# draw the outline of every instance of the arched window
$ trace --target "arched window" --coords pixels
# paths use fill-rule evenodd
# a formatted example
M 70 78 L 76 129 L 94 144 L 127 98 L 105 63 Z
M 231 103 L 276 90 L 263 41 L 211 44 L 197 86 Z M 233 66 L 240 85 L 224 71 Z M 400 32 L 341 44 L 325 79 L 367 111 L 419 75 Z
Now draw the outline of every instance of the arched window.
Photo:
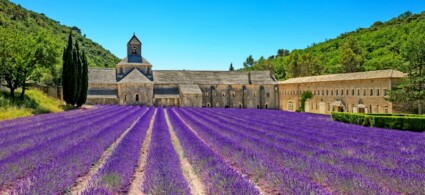
M 265 109 L 268 109 L 268 104 L 265 104 Z
M 139 102 L 139 94 L 136 94 L 135 99 L 136 102 Z
M 207 107 L 211 107 L 210 103 L 207 103 Z
M 133 46 L 132 54 L 137 54 L 137 50 L 136 46 Z
M 124 94 L 124 103 L 126 100 L 126 94 Z
M 239 104 L 239 108 L 242 108 L 242 104 Z

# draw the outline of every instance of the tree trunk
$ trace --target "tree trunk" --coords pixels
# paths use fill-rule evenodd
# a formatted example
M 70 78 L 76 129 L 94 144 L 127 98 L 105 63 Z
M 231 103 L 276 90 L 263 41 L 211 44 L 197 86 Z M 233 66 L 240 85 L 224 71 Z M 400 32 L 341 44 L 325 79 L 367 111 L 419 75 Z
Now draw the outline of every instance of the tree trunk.
M 14 96 L 15 98 L 14 93 L 15 89 L 12 87 L 10 89 L 10 93 L 12 100 L 14 100 Z
M 22 89 L 22 91 L 20 95 L 20 99 L 24 99 L 25 92 L 26 88 L 25 84 L 23 84 Z

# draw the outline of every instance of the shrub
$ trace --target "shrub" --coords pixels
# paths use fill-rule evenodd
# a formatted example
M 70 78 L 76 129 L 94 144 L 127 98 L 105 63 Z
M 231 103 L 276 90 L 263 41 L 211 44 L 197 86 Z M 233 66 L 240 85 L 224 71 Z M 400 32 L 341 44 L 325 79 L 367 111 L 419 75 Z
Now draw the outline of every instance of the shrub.
M 425 115 L 399 114 L 370 114 L 348 113 L 344 113 L 332 112 L 332 120 L 348 123 L 366 126 L 371 127 L 379 127 L 383 128 L 405 130 L 412 131 L 421 132 L 425 131 Z

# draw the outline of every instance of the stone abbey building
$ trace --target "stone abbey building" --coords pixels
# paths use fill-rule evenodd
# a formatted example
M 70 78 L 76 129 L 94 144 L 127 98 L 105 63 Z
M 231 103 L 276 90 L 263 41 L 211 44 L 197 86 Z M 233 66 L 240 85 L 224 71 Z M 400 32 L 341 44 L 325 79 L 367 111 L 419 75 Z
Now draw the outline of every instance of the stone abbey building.
M 89 75 L 88 104 L 109 104 L 132 105 L 178 106 L 187 107 L 214 107 L 276 109 L 278 108 L 278 93 L 277 82 L 273 75 L 270 71 L 253 71 L 249 72 L 231 71 L 197 71 L 175 70 L 153 70 L 151 65 L 142 55 L 142 43 L 134 34 L 127 44 L 127 56 L 113 68 L 89 68 Z

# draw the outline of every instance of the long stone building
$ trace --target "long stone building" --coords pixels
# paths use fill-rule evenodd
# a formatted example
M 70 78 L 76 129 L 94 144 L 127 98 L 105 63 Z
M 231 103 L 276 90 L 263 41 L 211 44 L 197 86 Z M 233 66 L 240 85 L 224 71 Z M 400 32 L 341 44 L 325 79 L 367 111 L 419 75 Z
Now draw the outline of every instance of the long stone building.
M 88 104 L 150 105 L 161 106 L 204 107 L 214 107 L 276 109 L 278 108 L 278 95 L 277 82 L 273 75 L 270 71 L 253 71 L 249 72 L 231 71 L 197 71 L 175 70 L 153 70 L 151 65 L 142 55 L 142 43 L 134 34 L 127 44 L 127 56 L 113 68 L 89 68 L 89 75 Z
M 305 111 L 314 113 L 329 114 L 332 112 L 374 113 L 387 113 L 400 112 L 396 105 L 388 101 L 384 98 L 389 90 L 406 75 L 402 72 L 394 70 L 379 70 L 374 71 L 350 73 L 303 77 L 294 78 L 279 82 L 279 107 L 283 110 L 295 111 L 301 105 L 300 98 L 301 94 L 305 91 L 311 91 L 313 94 L 313 98 L 306 101 L 305 106 Z

